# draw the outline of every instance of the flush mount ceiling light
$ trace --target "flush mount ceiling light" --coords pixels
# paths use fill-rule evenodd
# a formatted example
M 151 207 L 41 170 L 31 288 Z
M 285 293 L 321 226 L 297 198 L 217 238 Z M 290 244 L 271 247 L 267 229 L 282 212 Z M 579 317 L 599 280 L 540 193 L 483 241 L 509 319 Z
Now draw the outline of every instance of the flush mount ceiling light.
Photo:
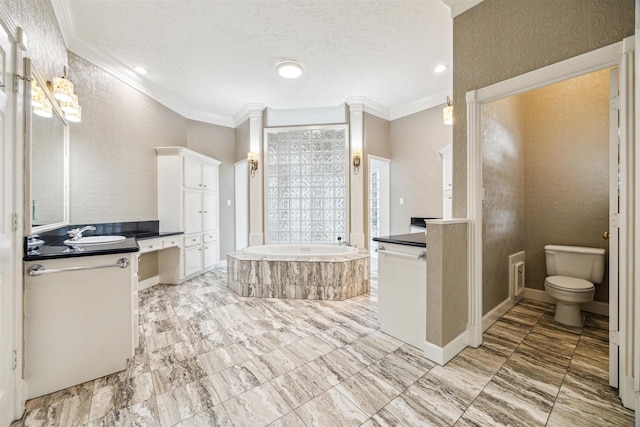
M 135 72 L 141 75 L 145 75 L 149 74 L 149 71 L 145 68 L 141 66 L 137 66 L 139 67 L 135 67 L 134 70 Z
M 442 65 L 442 64 L 435 67 L 434 72 L 439 73 L 441 73 L 445 71 L 448 67 L 446 65 Z
M 285 78 L 292 79 L 297 78 L 301 76 L 304 69 L 303 64 L 297 61 L 293 60 L 283 60 L 276 63 L 275 67 L 279 75 Z

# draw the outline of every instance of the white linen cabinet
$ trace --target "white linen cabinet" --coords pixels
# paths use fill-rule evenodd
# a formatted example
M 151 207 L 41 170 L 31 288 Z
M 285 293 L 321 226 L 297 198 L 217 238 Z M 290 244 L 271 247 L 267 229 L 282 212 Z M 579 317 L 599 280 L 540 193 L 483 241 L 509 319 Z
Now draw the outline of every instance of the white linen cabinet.
M 218 182 L 220 161 L 182 147 L 156 147 L 158 163 L 158 215 L 160 232 L 185 232 L 181 268 L 181 279 L 191 278 L 213 267 L 219 260 L 219 186 Z

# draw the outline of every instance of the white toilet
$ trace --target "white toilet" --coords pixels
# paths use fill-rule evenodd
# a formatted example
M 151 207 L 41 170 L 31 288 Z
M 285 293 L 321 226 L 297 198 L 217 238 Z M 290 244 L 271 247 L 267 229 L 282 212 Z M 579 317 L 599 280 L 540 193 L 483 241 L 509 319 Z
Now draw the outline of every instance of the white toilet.
M 606 249 L 571 246 L 545 245 L 546 268 L 548 276 L 544 282 L 545 291 L 557 301 L 556 308 L 555 321 L 570 326 L 580 327 L 584 324 L 580 304 L 588 302 L 593 299 L 595 288 L 594 284 L 601 284 L 604 278 Z

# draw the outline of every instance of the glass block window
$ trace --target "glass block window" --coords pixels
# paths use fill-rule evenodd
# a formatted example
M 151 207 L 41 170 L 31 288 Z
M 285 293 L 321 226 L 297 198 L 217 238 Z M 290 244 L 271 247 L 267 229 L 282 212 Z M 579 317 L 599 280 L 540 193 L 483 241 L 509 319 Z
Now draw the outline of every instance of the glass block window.
M 266 195 L 267 239 L 269 243 L 305 242 L 334 243 L 339 236 L 344 239 L 347 234 L 347 171 L 347 126 L 324 126 L 311 128 L 267 129 L 265 133 L 266 183 Z
M 375 237 L 379 237 L 379 225 L 380 217 L 379 219 L 380 201 L 380 174 L 378 169 L 371 169 L 369 179 L 370 194 L 369 216 L 370 219 L 369 236 L 372 240 Z M 370 247 L 372 254 L 376 255 L 375 249 L 377 246 L 377 242 L 370 240 Z

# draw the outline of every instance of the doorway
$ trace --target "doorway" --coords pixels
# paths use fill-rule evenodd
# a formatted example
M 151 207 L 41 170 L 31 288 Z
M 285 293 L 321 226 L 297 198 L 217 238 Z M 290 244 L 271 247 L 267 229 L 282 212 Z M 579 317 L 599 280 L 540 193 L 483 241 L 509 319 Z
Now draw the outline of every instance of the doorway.
M 626 101 L 633 86 L 633 74 L 627 64 L 632 63 L 633 48 L 628 39 L 609 46 L 511 79 L 491 86 L 467 93 L 468 133 L 468 189 L 469 217 L 470 221 L 469 256 L 470 271 L 469 278 L 469 344 L 475 346 L 482 342 L 483 294 L 487 278 L 484 270 L 485 258 L 492 256 L 485 248 L 483 213 L 484 197 L 483 154 L 482 139 L 491 130 L 483 128 L 482 109 L 493 102 L 600 70 L 616 66 L 620 71 L 620 90 L 621 94 L 620 111 L 620 140 L 611 142 L 611 150 L 619 148 L 620 160 L 615 158 L 614 166 L 609 168 L 620 182 L 620 215 L 622 219 L 613 223 L 608 216 L 608 205 L 605 209 L 607 220 L 605 230 L 619 232 L 621 237 L 625 236 L 625 224 L 631 224 L 633 219 L 624 217 L 634 202 L 633 163 L 625 160 L 631 153 L 626 135 L 633 135 L 633 122 L 625 118 L 632 103 Z M 611 312 L 610 317 L 614 324 L 619 310 L 620 323 L 618 330 L 612 332 L 612 345 L 619 344 L 619 394 L 625 406 L 633 408 L 633 373 L 627 369 L 633 359 L 631 342 L 627 343 L 624 339 L 616 340 L 616 336 L 625 336 L 632 302 L 627 296 L 631 290 L 621 285 L 618 290 L 620 305 L 610 304 Z M 620 264 L 618 283 L 627 284 L 625 267 L 634 254 L 621 242 L 617 259 L 613 258 L 612 265 Z M 611 368 L 616 369 L 617 358 L 610 357 Z M 611 194 L 611 203 L 618 196 L 614 190 Z M 556 160 L 553 155 L 547 159 L 550 163 Z M 610 289 L 617 289 L 616 284 L 612 282 Z M 546 186 L 555 185 L 550 179 Z M 578 157 L 581 151 L 573 153 Z M 604 229 L 599 231 L 600 239 Z M 603 185 L 608 186 L 605 178 Z M 574 196 L 569 192 L 566 197 Z M 587 162 L 583 167 L 589 167 Z
M 369 219 L 368 223 L 369 231 L 369 245 L 371 265 L 372 270 L 377 270 L 377 242 L 371 240 L 375 237 L 385 236 L 389 235 L 390 221 L 390 183 L 389 179 L 390 171 L 390 159 L 368 155 L 369 173 L 369 187 L 368 191 L 369 195 Z

